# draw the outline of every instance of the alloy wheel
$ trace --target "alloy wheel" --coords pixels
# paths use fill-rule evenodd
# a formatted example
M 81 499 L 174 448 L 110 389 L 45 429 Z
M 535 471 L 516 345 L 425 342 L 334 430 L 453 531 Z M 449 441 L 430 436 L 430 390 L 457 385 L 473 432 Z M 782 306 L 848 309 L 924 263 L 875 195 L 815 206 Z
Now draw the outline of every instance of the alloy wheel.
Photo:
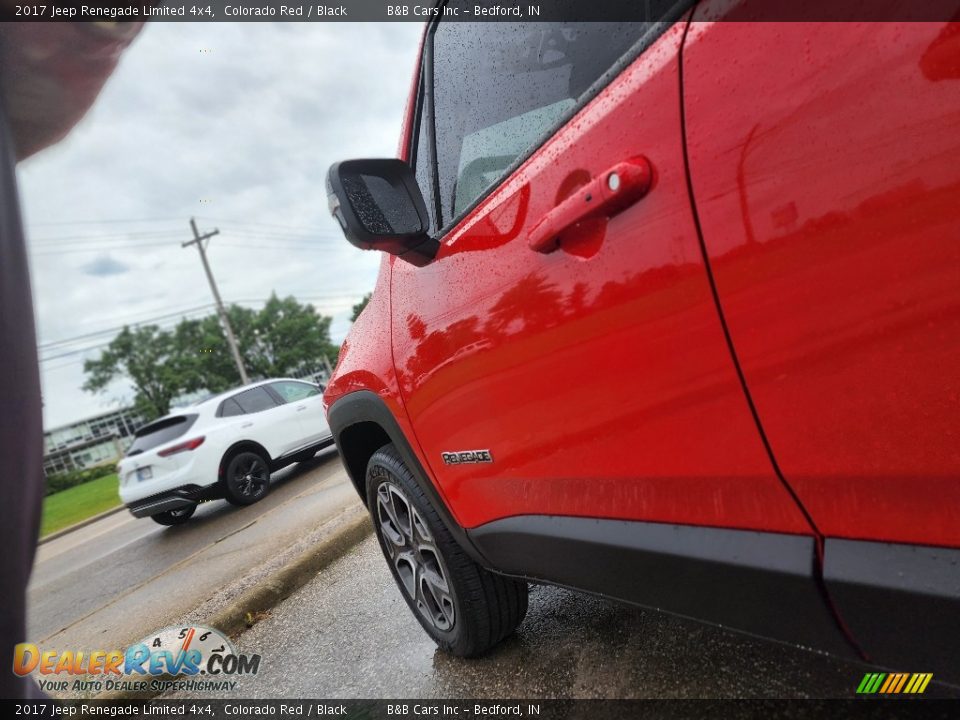
M 456 621 L 454 597 L 447 579 L 448 575 L 444 563 L 425 522 L 401 489 L 391 482 L 384 482 L 377 489 L 377 513 L 379 526 L 387 553 L 397 572 L 404 590 L 425 620 L 437 630 L 447 632 L 453 629 Z
M 248 461 L 238 464 L 234 472 L 233 482 L 238 492 L 245 497 L 254 497 L 262 493 L 268 483 L 268 470 L 265 464 L 260 458 L 252 457 Z

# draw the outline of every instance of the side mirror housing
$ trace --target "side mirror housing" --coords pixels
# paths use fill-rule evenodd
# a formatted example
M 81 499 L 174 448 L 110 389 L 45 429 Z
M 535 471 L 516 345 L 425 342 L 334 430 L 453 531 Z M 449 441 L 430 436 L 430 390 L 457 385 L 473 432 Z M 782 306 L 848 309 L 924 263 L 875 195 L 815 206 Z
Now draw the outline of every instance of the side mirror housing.
M 359 159 L 339 162 L 330 167 L 327 178 L 327 193 L 331 214 L 339 223 L 348 241 L 359 248 L 379 250 L 395 255 L 417 266 L 422 266 L 434 259 L 440 243 L 428 235 L 430 220 L 423 197 L 410 166 L 398 159 Z

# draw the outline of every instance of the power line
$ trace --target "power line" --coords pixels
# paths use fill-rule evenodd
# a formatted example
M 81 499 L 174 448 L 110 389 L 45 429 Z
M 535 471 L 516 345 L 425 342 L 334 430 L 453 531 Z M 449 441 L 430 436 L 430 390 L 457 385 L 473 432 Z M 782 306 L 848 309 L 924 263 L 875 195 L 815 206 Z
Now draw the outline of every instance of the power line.
M 295 238 L 329 237 L 331 238 L 342 237 L 342 234 L 323 228 L 315 228 L 307 230 L 297 231 L 282 231 L 278 230 L 252 227 L 240 227 L 227 225 L 223 228 L 231 233 L 261 236 L 288 237 Z
M 45 245 L 66 243 L 75 244 L 82 242 L 114 241 L 118 242 L 130 239 L 145 239 L 163 237 L 174 237 L 178 235 L 177 231 L 165 230 L 150 230 L 146 231 L 133 231 L 110 233 L 89 233 L 73 235 L 54 235 L 39 237 L 31 236 L 30 240 L 31 244 L 41 244 Z M 296 240 L 313 240 L 317 238 L 328 239 L 338 239 L 342 237 L 335 232 L 326 231 L 319 229 L 300 232 L 282 232 L 270 230 L 230 228 L 230 233 L 242 236 Z
M 117 326 L 95 330 L 80 335 L 48 341 L 38 345 L 38 349 L 43 350 L 51 349 L 59 346 L 68 345 L 78 341 L 121 331 L 126 327 L 138 327 L 144 325 L 154 324 L 161 320 L 176 319 L 215 307 L 213 302 L 189 308 L 184 308 L 122 324 Z M 307 296 L 292 296 L 297 300 L 339 301 L 345 303 L 351 303 L 364 294 L 358 291 L 346 290 L 340 293 L 331 293 Z M 253 304 L 266 303 L 269 298 L 248 298 L 246 299 L 236 299 L 227 301 L 227 305 Z M 135 317 L 143 313 L 137 313 L 126 317 Z
M 31 228 L 38 227 L 51 227 L 77 225 L 90 225 L 129 224 L 181 222 L 181 218 L 173 217 L 167 218 L 135 218 L 119 219 L 115 218 L 97 219 L 81 219 L 38 222 L 32 222 L 27 225 Z M 315 232 L 321 225 L 291 225 L 272 223 L 266 223 L 252 220 L 238 219 L 214 218 L 207 216 L 196 216 L 199 220 L 218 223 L 224 225 L 231 225 L 269 228 L 277 230 L 283 230 Z
M 225 247 L 235 249 L 270 250 L 289 250 L 299 252 L 331 252 L 335 248 L 321 247 L 311 247 L 273 244 L 245 244 L 229 242 L 224 242 L 219 244 L 220 247 Z
M 39 362 L 44 363 L 60 359 L 77 356 L 91 351 L 108 347 L 114 338 L 107 341 L 65 351 L 58 354 L 40 358 Z M 176 328 L 182 316 L 163 323 L 155 323 L 151 320 L 135 324 L 126 325 L 114 330 L 117 331 L 122 330 L 126 327 L 137 327 L 154 324 L 162 330 Z M 351 297 L 338 297 L 337 300 L 345 306 L 354 304 L 358 296 Z M 230 304 L 266 302 L 262 300 L 238 300 Z M 54 369 L 83 361 L 83 357 L 79 357 L 75 360 L 56 367 Z M 316 299 L 316 296 L 302 298 L 306 300 Z M 60 341 L 67 346 L 72 343 L 65 341 Z M 77 342 L 80 337 L 69 339 Z M 211 303 L 206 307 L 212 307 L 215 303 Z M 106 331 L 96 334 L 98 335 L 105 334 Z
M 69 357 L 85 353 L 94 350 L 108 347 L 112 341 L 110 341 L 74 350 L 55 355 L 39 358 L 39 362 L 43 363 L 67 357 Z
M 178 314 L 182 312 L 188 312 L 199 307 L 209 307 L 211 303 L 205 305 L 195 305 L 190 308 L 165 309 L 160 315 L 155 315 L 162 308 L 156 308 L 148 310 L 141 310 L 131 313 L 126 313 L 121 315 L 105 318 L 105 322 L 122 322 L 123 324 L 114 329 L 121 329 L 125 325 L 135 324 L 141 322 L 149 322 L 156 319 L 162 319 L 168 315 Z M 57 340 L 45 341 L 44 344 L 62 341 L 58 338 Z M 90 322 L 81 322 L 77 325 L 86 325 Z M 92 328 L 89 332 L 93 332 Z
M 137 327 L 141 325 L 146 325 L 154 323 L 155 321 L 183 316 L 211 308 L 215 303 L 207 303 L 203 305 L 188 309 L 180 310 L 142 320 L 137 322 L 129 323 L 119 326 L 90 332 L 85 334 L 63 339 L 52 341 L 38 345 L 38 349 L 43 350 L 63 345 L 67 345 L 77 341 L 115 332 L 121 331 L 126 327 Z
M 216 222 L 223 225 L 230 225 L 253 226 L 272 228 L 283 230 L 303 230 L 312 232 L 316 230 L 318 226 L 295 226 L 267 223 L 263 223 L 255 221 L 230 219 L 203 217 L 202 219 L 209 222 Z
M 30 248 L 31 255 L 38 256 L 108 252 L 120 252 L 149 247 L 172 247 L 174 243 L 153 241 L 141 242 L 103 241 L 96 244 L 71 243 L 56 247 L 52 243 Z M 304 244 L 294 242 L 297 238 L 275 238 L 281 242 L 252 243 L 246 241 L 275 239 L 268 236 L 250 235 L 238 237 L 241 242 L 231 242 L 219 243 L 225 247 L 263 249 L 285 249 L 315 252 L 327 252 L 337 250 L 333 245 L 317 244 L 316 239 L 325 240 L 329 238 L 304 238 Z M 175 236 L 164 236 L 174 240 Z
M 78 248 L 73 247 L 64 249 L 52 248 L 44 248 L 40 250 L 30 250 L 31 256 L 57 256 L 71 254 L 75 254 L 109 252 L 125 252 L 147 247 L 173 247 L 173 242 L 144 242 L 142 243 L 134 243 L 119 245 L 109 245 L 90 247 L 87 246 Z
M 118 224 L 127 223 L 134 224 L 150 222 L 182 222 L 182 217 L 169 217 L 167 218 L 144 218 L 122 219 L 79 219 L 30 223 L 29 227 L 53 226 L 74 225 L 101 224 Z
M 135 239 L 165 237 L 172 237 L 177 235 L 176 231 L 166 230 L 152 230 L 148 231 L 109 233 L 90 233 L 78 235 L 72 235 L 33 237 L 29 240 L 31 244 L 55 244 L 66 243 L 73 244 L 86 241 L 102 241 L 106 240 L 117 241 L 128 239 Z

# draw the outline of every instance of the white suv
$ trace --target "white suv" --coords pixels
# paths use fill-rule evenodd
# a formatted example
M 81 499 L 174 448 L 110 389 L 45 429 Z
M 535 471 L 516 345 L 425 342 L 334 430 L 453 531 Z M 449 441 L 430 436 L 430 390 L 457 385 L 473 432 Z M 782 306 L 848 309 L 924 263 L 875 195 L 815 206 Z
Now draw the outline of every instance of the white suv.
M 274 379 L 251 384 L 203 401 L 187 409 L 175 411 L 138 429 L 133 444 L 118 465 L 120 498 L 136 518 L 149 516 L 162 525 L 176 525 L 190 519 L 200 501 L 223 497 L 237 506 L 255 503 L 268 493 L 271 472 L 291 463 L 305 460 L 333 442 L 321 402 L 322 392 L 319 386 L 296 379 Z

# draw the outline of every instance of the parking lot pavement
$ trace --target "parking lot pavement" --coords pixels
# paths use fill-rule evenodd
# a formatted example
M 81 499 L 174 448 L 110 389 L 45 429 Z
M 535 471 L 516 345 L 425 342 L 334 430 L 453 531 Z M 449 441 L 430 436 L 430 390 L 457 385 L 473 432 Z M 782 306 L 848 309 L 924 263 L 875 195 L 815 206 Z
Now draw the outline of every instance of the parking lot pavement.
M 529 613 L 516 634 L 482 659 L 456 659 L 437 650 L 410 613 L 393 582 L 373 536 L 318 575 L 237 640 L 238 652 L 261 654 L 259 674 L 235 678 L 239 684 L 228 696 L 260 698 L 548 698 L 851 697 L 868 667 L 680 618 L 541 585 L 532 588 Z M 960 692 L 930 685 L 927 695 L 960 697 Z
M 126 510 L 39 546 L 29 591 L 28 640 L 48 647 L 104 649 L 125 646 L 160 628 L 195 613 L 198 607 L 222 604 L 246 588 L 258 571 L 274 564 L 330 519 L 359 505 L 358 498 L 340 462 L 336 450 L 332 448 L 305 462 L 276 473 L 270 493 L 257 504 L 239 509 L 221 500 L 202 504 L 192 519 L 182 526 L 165 528 L 147 519 L 134 519 Z

